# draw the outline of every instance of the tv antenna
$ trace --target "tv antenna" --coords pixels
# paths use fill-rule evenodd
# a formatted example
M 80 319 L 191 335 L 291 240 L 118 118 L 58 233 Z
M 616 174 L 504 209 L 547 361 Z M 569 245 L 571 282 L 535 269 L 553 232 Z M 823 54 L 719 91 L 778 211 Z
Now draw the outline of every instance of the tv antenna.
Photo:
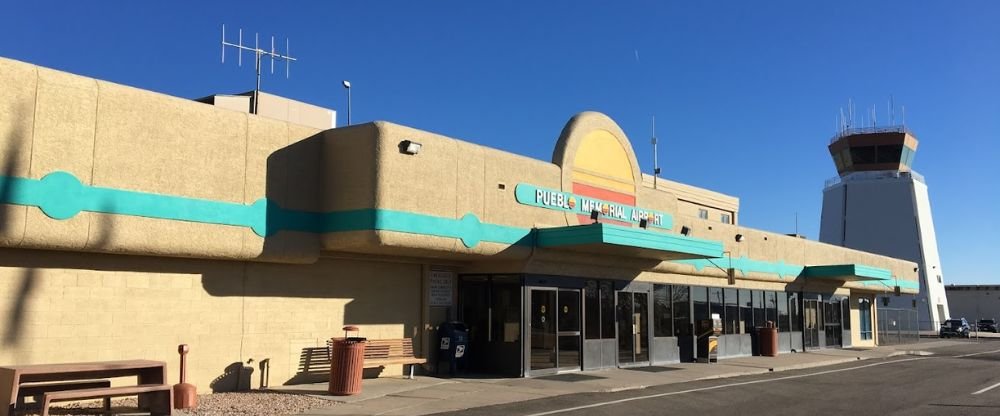
M 244 50 L 253 52 L 255 56 L 256 80 L 256 84 L 253 94 L 253 102 L 252 113 L 257 115 L 261 80 L 261 62 L 264 57 L 270 58 L 271 70 L 272 75 L 274 72 L 274 66 L 275 60 L 283 60 L 285 64 L 286 74 L 286 79 L 290 77 L 290 64 L 297 59 L 290 56 L 290 42 L 286 37 L 286 48 L 284 54 L 276 50 L 275 45 L 275 38 L 271 35 L 271 50 L 267 51 L 260 48 L 259 39 L 259 34 L 256 32 L 254 38 L 255 42 L 253 48 L 243 44 L 243 30 L 239 28 L 238 43 L 226 42 L 225 24 L 222 24 L 222 63 L 225 63 L 225 58 L 226 46 L 238 49 L 238 65 L 242 67 L 242 54 Z
M 653 149 L 654 168 L 653 171 L 653 181 L 654 189 L 657 189 L 657 180 L 661 170 L 658 164 L 657 146 L 658 142 L 655 132 L 655 114 L 651 120 L 651 125 L 652 135 L 651 142 Z

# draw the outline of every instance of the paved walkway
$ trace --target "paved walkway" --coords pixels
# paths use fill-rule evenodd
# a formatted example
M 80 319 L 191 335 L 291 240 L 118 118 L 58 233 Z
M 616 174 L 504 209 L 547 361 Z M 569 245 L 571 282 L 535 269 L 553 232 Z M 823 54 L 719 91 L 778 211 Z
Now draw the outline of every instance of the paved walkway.
M 926 349 L 976 341 L 926 340 L 916 344 L 865 349 L 824 350 L 804 353 L 788 353 L 773 357 L 748 357 L 725 359 L 713 364 L 679 363 L 653 367 L 580 372 L 535 378 L 439 378 L 419 375 L 415 380 L 397 378 L 383 378 L 364 380 L 362 393 L 356 396 L 340 397 L 326 395 L 326 383 L 320 384 L 278 387 L 273 390 L 310 394 L 332 400 L 330 406 L 311 410 L 302 415 L 423 415 L 541 398 L 574 393 L 605 392 L 639 389 L 659 385 L 717 378 L 731 377 L 830 365 L 861 360 L 888 357 L 903 354 L 923 354 Z

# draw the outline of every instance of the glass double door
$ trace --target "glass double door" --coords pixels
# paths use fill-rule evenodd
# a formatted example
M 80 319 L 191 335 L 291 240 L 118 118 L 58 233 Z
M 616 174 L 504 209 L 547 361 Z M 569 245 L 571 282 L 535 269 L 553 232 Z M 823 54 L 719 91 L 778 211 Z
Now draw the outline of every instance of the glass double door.
M 534 374 L 579 369 L 581 364 L 581 294 L 579 289 L 529 288 L 528 314 L 530 318 L 529 341 L 528 346 L 529 372 Z
M 819 331 L 823 325 L 822 316 L 822 303 L 814 299 L 804 299 L 803 320 L 803 326 L 804 348 L 820 348 Z
M 649 293 L 617 291 L 616 301 L 618 356 L 619 365 L 643 364 L 649 362 L 650 357 L 648 308 L 649 302 Z
M 824 323 L 825 337 L 825 347 L 829 348 L 842 346 L 842 336 L 843 332 L 841 315 L 842 309 L 839 301 L 830 301 L 825 303 Z

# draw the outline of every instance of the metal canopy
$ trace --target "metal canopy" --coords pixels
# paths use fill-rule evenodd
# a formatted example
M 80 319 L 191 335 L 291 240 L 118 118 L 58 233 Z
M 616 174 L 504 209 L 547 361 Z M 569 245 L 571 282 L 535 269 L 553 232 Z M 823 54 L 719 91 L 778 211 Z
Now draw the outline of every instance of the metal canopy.
M 715 258 L 723 256 L 723 244 L 719 242 L 677 235 L 601 223 L 594 224 L 537 229 L 536 247 L 547 248 L 591 254 L 602 254 L 638 258 L 661 260 L 669 260 Z
M 805 266 L 802 275 L 808 279 L 823 279 L 847 281 L 889 281 L 893 280 L 892 274 L 889 270 L 880 268 L 856 264 L 843 264 L 839 265 Z

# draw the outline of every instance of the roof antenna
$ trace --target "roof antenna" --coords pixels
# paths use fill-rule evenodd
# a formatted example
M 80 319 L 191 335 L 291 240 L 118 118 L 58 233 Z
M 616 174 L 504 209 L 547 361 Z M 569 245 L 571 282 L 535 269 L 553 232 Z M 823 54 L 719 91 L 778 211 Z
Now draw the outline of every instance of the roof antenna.
M 653 149 L 654 168 L 653 173 L 654 173 L 653 180 L 653 188 L 657 190 L 657 184 L 658 176 L 661 170 L 658 165 L 658 161 L 657 146 L 658 143 L 655 132 L 655 115 L 651 117 L 651 125 L 652 135 L 651 142 Z
M 271 37 L 271 51 L 267 51 L 260 48 L 259 37 L 255 32 L 255 43 L 253 48 L 243 44 L 243 31 L 239 28 L 238 43 L 226 42 L 225 26 L 223 23 L 222 28 L 222 63 L 225 63 L 225 52 L 227 46 L 238 49 L 238 65 L 242 67 L 242 53 L 244 50 L 253 52 L 255 54 L 256 84 L 253 94 L 253 100 L 252 113 L 257 115 L 261 78 L 261 60 L 266 57 L 271 59 L 271 73 L 274 74 L 274 60 L 284 60 L 286 72 L 286 79 L 290 77 L 290 64 L 297 59 L 290 56 L 290 42 L 286 37 L 286 49 L 284 54 L 276 50 L 274 36 Z
M 889 104 L 889 109 L 890 125 L 895 125 L 894 112 L 894 101 L 893 96 L 894 95 L 890 94 L 889 101 L 888 106 Z
M 850 129 L 855 127 L 855 107 L 853 101 L 853 99 L 849 98 L 848 107 L 848 123 L 847 127 Z

